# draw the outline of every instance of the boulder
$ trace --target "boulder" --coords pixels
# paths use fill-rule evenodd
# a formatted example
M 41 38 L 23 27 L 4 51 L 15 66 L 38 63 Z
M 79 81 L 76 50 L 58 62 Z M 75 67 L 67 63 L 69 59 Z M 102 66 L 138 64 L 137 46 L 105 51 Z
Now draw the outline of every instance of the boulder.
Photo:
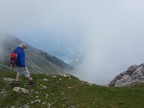
M 17 93 L 21 93 L 28 94 L 30 93 L 29 90 L 28 90 L 24 88 L 19 87 L 15 87 L 14 89 L 13 87 L 13 91 Z

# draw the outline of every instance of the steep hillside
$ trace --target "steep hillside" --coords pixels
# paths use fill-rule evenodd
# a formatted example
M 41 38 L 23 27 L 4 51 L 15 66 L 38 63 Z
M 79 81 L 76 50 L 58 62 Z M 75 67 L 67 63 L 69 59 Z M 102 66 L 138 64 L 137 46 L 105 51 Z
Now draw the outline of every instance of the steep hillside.
M 133 65 L 128 68 L 127 71 L 121 73 L 120 75 L 116 76 L 116 78 L 115 78 L 110 82 L 110 86 L 114 86 L 118 87 L 125 86 L 133 85 L 141 83 L 144 83 L 144 64 L 140 64 L 142 65 Z
M 56 74 L 63 73 L 65 69 L 67 71 L 73 68 L 67 64 L 66 63 L 51 55 L 47 53 L 35 48 L 28 45 L 27 44 L 27 49 L 25 50 L 26 52 L 26 63 L 30 70 L 35 73 L 47 73 Z M 5 38 L 2 43 L 3 53 L 4 57 L 3 62 L 7 65 L 9 61 L 9 56 L 10 52 L 18 46 L 22 41 L 17 38 L 10 35 L 6 35 Z
M 0 68 L 0 108 L 144 108 L 144 85 L 140 85 L 127 87 L 117 88 L 109 87 L 105 87 L 87 83 L 79 80 L 79 79 L 70 75 L 55 75 L 35 74 L 31 74 L 34 79 L 36 83 L 35 85 L 29 85 L 27 81 L 24 77 L 22 77 L 20 85 L 21 89 L 18 91 L 15 90 L 17 89 L 12 87 L 11 88 L 10 83 L 14 81 L 16 73 L 11 71 L 4 68 Z M 15 91 L 12 90 L 14 89 Z

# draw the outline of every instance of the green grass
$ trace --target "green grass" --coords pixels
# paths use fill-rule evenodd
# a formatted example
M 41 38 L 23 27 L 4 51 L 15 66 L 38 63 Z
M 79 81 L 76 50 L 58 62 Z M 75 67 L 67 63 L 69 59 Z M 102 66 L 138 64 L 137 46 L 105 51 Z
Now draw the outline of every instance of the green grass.
M 5 96 L 0 98 L 0 108 L 3 108 L 13 106 L 20 107 L 24 105 L 27 105 L 31 107 L 29 108 L 48 108 L 48 105 L 51 104 L 50 108 L 73 108 L 71 107 L 78 108 L 76 107 L 83 108 L 144 108 L 144 84 L 127 87 L 117 88 L 111 87 L 107 87 L 95 85 L 95 84 L 91 85 L 85 82 L 81 81 L 77 78 L 72 76 L 66 77 L 61 76 L 59 75 L 55 75 L 56 77 L 52 75 L 36 74 L 32 74 L 33 79 L 38 83 L 35 85 L 31 85 L 27 84 L 27 80 L 23 77 L 21 77 L 21 83 L 20 87 L 26 88 L 27 89 L 31 92 L 29 95 L 21 94 L 14 93 L 12 90 L 13 89 L 10 85 L 6 84 L 3 80 L 3 78 L 15 78 L 16 72 L 7 69 L 1 68 L 0 71 L 0 89 L 4 89 L 6 92 Z M 40 104 L 39 102 L 34 103 L 35 99 L 36 100 L 39 99 L 41 100 Z M 41 86 L 47 86 L 47 89 L 45 89 Z M 48 79 L 48 81 L 44 81 L 43 79 Z

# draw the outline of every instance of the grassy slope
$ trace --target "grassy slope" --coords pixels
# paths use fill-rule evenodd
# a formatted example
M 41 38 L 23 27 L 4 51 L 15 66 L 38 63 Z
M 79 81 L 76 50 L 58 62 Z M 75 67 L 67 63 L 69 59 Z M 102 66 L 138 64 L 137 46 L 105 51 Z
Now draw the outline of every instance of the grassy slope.
M 73 108 L 77 107 L 84 108 L 144 108 L 144 85 L 135 86 L 131 87 L 118 88 L 106 87 L 95 85 L 91 85 L 87 83 L 83 82 L 76 78 L 72 76 L 67 77 L 59 76 L 53 77 L 55 76 L 49 76 L 42 74 L 32 74 L 32 76 L 35 80 L 37 83 L 37 85 L 33 85 L 33 86 L 27 84 L 27 80 L 23 77 L 22 76 L 21 86 L 31 91 L 32 92 L 28 95 L 22 94 L 18 94 L 13 92 L 11 87 L 8 84 L 4 83 L 3 78 L 6 77 L 15 78 L 16 73 L 9 70 L 4 69 L 0 69 L 0 88 L 5 90 L 6 91 L 5 96 L 0 96 L 0 108 L 11 106 L 15 106 L 19 107 L 27 104 L 28 105 L 32 108 L 47 108 L 48 106 L 52 106 L 49 108 Z M 41 101 L 41 102 L 34 103 L 35 99 L 36 101 L 38 99 L 42 100 Z M 47 86 L 47 89 L 45 89 L 41 86 Z M 48 79 L 48 81 L 44 81 L 43 79 Z

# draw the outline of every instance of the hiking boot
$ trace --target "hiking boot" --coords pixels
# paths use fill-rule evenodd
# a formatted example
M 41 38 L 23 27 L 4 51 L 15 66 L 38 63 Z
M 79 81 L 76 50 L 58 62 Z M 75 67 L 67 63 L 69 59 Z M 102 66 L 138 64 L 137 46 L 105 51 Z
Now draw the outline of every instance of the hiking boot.
M 12 88 L 13 87 L 17 87 L 21 84 L 20 83 L 19 81 L 15 81 L 17 82 L 11 83 Z
M 32 85 L 36 84 L 35 83 L 33 80 L 29 80 L 29 84 Z

